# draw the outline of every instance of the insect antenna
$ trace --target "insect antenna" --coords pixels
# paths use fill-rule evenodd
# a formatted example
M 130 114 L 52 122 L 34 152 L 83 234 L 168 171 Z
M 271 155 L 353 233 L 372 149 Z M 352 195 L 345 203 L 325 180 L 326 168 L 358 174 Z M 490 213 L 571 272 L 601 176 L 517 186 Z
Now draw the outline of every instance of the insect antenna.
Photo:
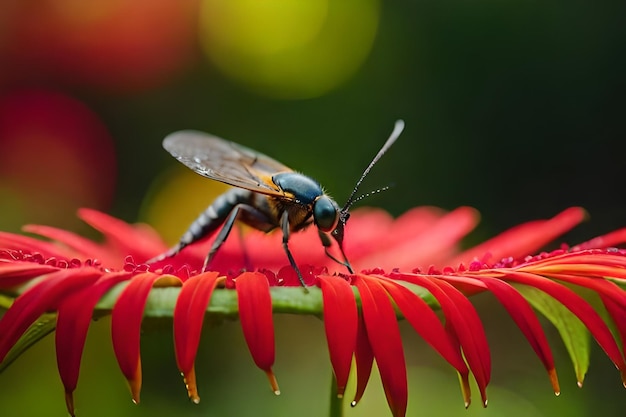
M 363 199 L 376 194 L 389 190 L 393 185 L 388 185 L 390 186 L 385 186 L 378 189 L 373 190 L 369 192 L 362 194 L 359 196 L 353 199 L 350 206 L 358 202 Z
M 386 190 L 390 187 L 384 187 L 376 191 L 364 194 L 356 198 L 354 198 L 361 184 L 372 168 L 384 154 L 394 143 L 402 132 L 405 125 L 404 121 L 400 119 L 395 122 L 394 128 L 391 134 L 387 140 L 365 170 L 355 186 L 346 203 L 340 212 L 345 215 L 354 203 L 371 194 Z

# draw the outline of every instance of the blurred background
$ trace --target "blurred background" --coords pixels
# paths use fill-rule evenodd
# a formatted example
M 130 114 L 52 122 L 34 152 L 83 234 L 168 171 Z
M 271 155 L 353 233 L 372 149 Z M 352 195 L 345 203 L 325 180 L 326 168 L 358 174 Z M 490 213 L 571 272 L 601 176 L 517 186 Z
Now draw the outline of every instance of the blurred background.
M 550 217 L 569 205 L 587 207 L 592 219 L 563 239 L 573 243 L 626 225 L 623 176 L 626 124 L 626 2 L 543 2 L 324 0 L 137 0 L 130 2 L 119 0 L 4 0 L 0 5 L 0 230 L 18 231 L 24 223 L 42 223 L 90 233 L 73 215 L 78 207 L 94 207 L 130 221 L 146 221 L 172 242 L 223 187 L 185 170 L 161 148 L 161 140 L 171 131 L 194 128 L 247 145 L 319 180 L 341 205 L 399 117 L 406 121 L 406 131 L 365 182 L 363 192 L 391 184 L 393 189 L 364 201 L 397 215 L 416 205 L 434 205 L 449 209 L 468 204 L 480 210 L 484 221 L 467 243 L 480 241 L 524 220 Z M 279 318 L 277 371 L 285 394 L 277 399 L 270 396 L 263 375 L 253 367 L 236 325 L 226 325 L 206 332 L 198 373 L 204 400 L 198 407 L 188 404 L 176 372 L 168 330 L 147 334 L 143 341 L 146 385 L 141 406 L 132 406 L 111 354 L 107 323 L 97 322 L 88 343 L 77 401 L 80 415 L 257 415 L 320 415 L 324 414 L 330 373 L 320 323 L 313 318 Z M 490 297 L 475 299 L 486 325 L 495 360 L 490 407 L 483 411 L 476 402 L 467 413 L 463 408 L 454 373 L 414 338 L 407 336 L 411 380 L 410 415 L 514 416 L 589 415 L 621 416 L 626 408 L 626 397 L 615 370 L 596 348 L 585 389 L 576 389 L 572 368 L 558 337 L 553 334 L 564 394 L 555 400 L 538 361 Z M 3 415 L 64 415 L 62 390 L 55 368 L 50 337 L 0 375 L 0 409 Z M 347 415 L 386 415 L 382 390 L 369 389 L 363 404 Z

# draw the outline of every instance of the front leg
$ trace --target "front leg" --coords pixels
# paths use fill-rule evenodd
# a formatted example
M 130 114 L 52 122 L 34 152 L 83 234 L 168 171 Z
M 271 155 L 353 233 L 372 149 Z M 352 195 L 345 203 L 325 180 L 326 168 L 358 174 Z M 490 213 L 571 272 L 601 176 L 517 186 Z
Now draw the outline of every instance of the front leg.
M 296 263 L 289 249 L 288 244 L 290 233 L 290 227 L 288 213 L 286 209 L 282 214 L 280 219 L 281 227 L 283 234 L 282 244 L 285 251 L 292 267 L 293 267 L 297 274 L 300 282 L 307 292 L 306 285 L 303 277 L 301 272 Z
M 228 237 L 237 218 L 245 211 L 248 216 L 248 222 L 255 223 L 258 229 L 262 230 L 261 225 L 266 225 L 266 229 L 271 228 L 271 222 L 265 213 L 250 205 L 241 203 L 234 206 L 225 221 L 220 231 L 214 241 L 205 259 L 202 269 L 205 273 L 209 264 L 219 249 Z
M 325 254 L 331 259 L 337 263 L 342 265 L 346 267 L 351 274 L 354 273 L 352 268 L 346 257 L 345 253 L 344 253 L 342 248 L 340 248 L 342 254 L 345 261 L 340 260 L 330 253 L 329 249 L 332 245 L 332 241 L 328 235 L 328 234 L 320 230 L 318 230 L 319 237 L 325 249 Z

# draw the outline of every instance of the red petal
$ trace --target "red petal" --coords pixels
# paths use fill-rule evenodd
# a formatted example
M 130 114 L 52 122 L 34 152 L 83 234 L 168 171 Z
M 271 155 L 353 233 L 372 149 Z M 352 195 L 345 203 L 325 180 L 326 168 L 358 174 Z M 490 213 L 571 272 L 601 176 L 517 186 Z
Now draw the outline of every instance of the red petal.
M 606 277 L 626 279 L 626 257 L 622 255 L 615 255 L 604 252 L 591 251 L 569 252 L 541 259 L 533 259 L 525 265 L 521 265 L 518 269 L 522 271 L 527 271 L 539 275 L 571 274 L 582 278 L 581 282 L 585 282 L 587 278 L 592 277 L 600 278 L 604 279 Z
M 278 385 L 272 370 L 275 358 L 274 330 L 272 312 L 272 302 L 267 279 L 263 274 L 252 272 L 244 272 L 236 278 L 236 288 L 238 299 L 239 314 L 244 336 L 254 361 L 259 368 L 265 371 L 275 394 L 281 394 Z
M 373 266 L 391 269 L 397 267 L 401 269 L 412 268 L 418 265 L 425 265 L 442 262 L 448 258 L 455 249 L 455 245 L 475 227 L 478 217 L 476 210 L 466 207 L 461 207 L 441 217 L 426 230 L 421 233 L 402 240 L 394 240 L 393 244 L 387 244 L 377 252 L 370 255 L 365 258 L 369 267 Z
M 82 257 L 103 260 L 107 260 L 110 256 L 110 252 L 105 249 L 91 240 L 78 235 L 72 232 L 48 226 L 36 225 L 27 225 L 23 227 L 24 231 L 42 236 L 70 247 L 74 252 Z
M 500 302 L 503 305 L 529 342 L 531 346 L 544 365 L 550 377 L 553 389 L 556 395 L 560 395 L 560 388 L 556 374 L 553 356 L 547 339 L 539 321 L 531 306 L 521 294 L 509 284 L 493 277 L 476 277 L 481 280 Z
M 103 233 L 110 242 L 114 244 L 117 250 L 121 253 L 133 256 L 137 262 L 143 262 L 168 249 L 162 241 L 160 237 L 151 229 L 147 227 L 135 226 L 129 224 L 123 221 L 92 209 L 80 209 L 78 213 L 80 218 L 97 230 Z
M 178 367 L 183 375 L 189 397 L 194 403 L 198 403 L 200 399 L 198 395 L 195 377 L 194 364 L 200 340 L 203 321 L 212 293 L 218 281 L 218 272 L 209 272 L 192 277 L 184 282 L 175 306 L 173 327 L 176 357 Z
M 128 381 L 134 403 L 138 403 L 141 385 L 140 338 L 140 331 L 143 313 L 148 296 L 156 280 L 163 277 L 172 278 L 172 276 L 163 276 L 148 272 L 137 275 L 131 279 L 128 285 L 120 295 L 112 310 L 112 322 L 111 326 L 113 347 L 120 369 Z
M 457 337 L 451 337 L 439 320 L 437 316 L 431 308 L 419 297 L 403 286 L 396 284 L 390 285 L 394 281 L 384 281 L 383 283 L 396 303 L 401 312 L 417 332 L 445 359 L 453 366 L 454 366 L 459 374 L 462 393 L 466 409 L 471 404 L 471 390 L 469 382 L 469 371 L 460 351 Z
M 335 276 L 320 276 L 319 280 L 322 292 L 324 323 L 330 357 L 337 383 L 338 390 L 337 395 L 343 398 L 350 370 L 352 358 L 356 345 L 358 322 L 358 311 L 354 293 L 349 283 L 343 279 Z
M 391 280 L 381 280 L 381 282 L 389 293 L 403 315 L 412 326 L 416 332 L 459 372 L 463 380 L 468 380 L 469 370 L 460 352 L 450 338 L 444 327 L 436 314 L 426 302 L 407 288 L 398 284 Z
M 389 406 L 394 416 L 405 416 L 408 396 L 406 367 L 400 334 L 394 309 L 387 292 L 378 279 L 372 278 L 360 274 L 355 281 L 361 297 L 363 315 L 370 344 L 374 353 Z
M 617 303 L 611 298 L 604 295 L 600 295 L 604 305 L 611 317 L 613 321 L 618 329 L 620 335 L 622 348 L 622 352 L 626 357 L 626 304 L 622 303 Z
M 92 318 L 93 309 L 100 298 L 113 286 L 129 278 L 131 274 L 123 272 L 109 274 L 100 278 L 93 284 L 74 293 L 62 301 L 59 306 L 55 339 L 57 362 L 59 373 L 65 389 L 68 412 L 74 417 L 73 398 L 72 394 L 76 387 L 79 374 L 80 363 L 89 325 Z
M 584 287 L 597 292 L 616 326 L 619 332 L 622 343 L 622 351 L 626 356 L 626 291 L 613 282 L 603 279 L 592 279 L 570 274 L 550 274 L 550 277 L 556 279 Z M 613 277 L 613 275 L 609 274 L 605 276 Z
M 8 261 L 0 260 L 0 289 L 9 289 L 22 284 L 34 278 L 60 270 L 58 267 L 30 262 Z
M 622 244 L 626 241 L 626 228 L 622 228 L 606 234 L 595 238 L 576 246 L 572 247 L 571 250 L 579 250 L 597 248 L 604 248 L 616 246 Z
M 535 275 L 527 272 L 508 272 L 503 279 L 509 280 L 534 287 L 544 292 L 552 297 L 562 304 L 580 319 L 594 337 L 598 343 L 620 371 L 624 383 L 626 386 L 626 364 L 614 339 L 609 329 L 600 316 L 595 311 L 585 300 L 570 289 L 558 283 L 544 277 Z
M 10 349 L 34 321 L 45 312 L 56 309 L 59 303 L 74 292 L 95 282 L 102 273 L 94 268 L 76 268 L 57 271 L 46 275 L 42 281 L 27 290 L 15 300 L 13 304 L 0 319 L 0 363 L 4 358 Z
M 360 401 L 363 395 L 370 377 L 374 358 L 374 354 L 371 347 L 367 332 L 367 328 L 361 315 L 359 318 L 357 333 L 357 340 L 355 354 L 355 358 L 357 374 L 357 386 L 355 395 L 351 405 L 353 408 Z
M 584 220 L 586 213 L 582 208 L 574 207 L 563 211 L 551 219 L 528 222 L 512 228 L 489 240 L 458 255 L 450 264 L 468 263 L 476 259 L 482 260 L 488 253 L 494 261 L 505 257 L 519 258 L 534 252 L 569 230 Z
M 491 364 L 489 348 L 481 321 L 475 309 L 464 295 L 447 282 L 430 276 L 424 276 L 417 274 L 391 274 L 392 279 L 401 279 L 423 287 L 429 291 L 438 301 L 446 319 L 446 328 L 453 332 L 463 350 L 464 355 L 470 368 L 473 373 L 479 388 L 484 407 L 486 404 L 486 388 L 490 380 Z M 469 406 L 469 398 L 465 397 L 466 407 Z
M 19 250 L 30 253 L 40 253 L 47 257 L 71 258 L 74 257 L 74 253 L 53 243 L 44 241 L 26 236 L 19 235 L 0 231 L 0 248 L 6 249 Z

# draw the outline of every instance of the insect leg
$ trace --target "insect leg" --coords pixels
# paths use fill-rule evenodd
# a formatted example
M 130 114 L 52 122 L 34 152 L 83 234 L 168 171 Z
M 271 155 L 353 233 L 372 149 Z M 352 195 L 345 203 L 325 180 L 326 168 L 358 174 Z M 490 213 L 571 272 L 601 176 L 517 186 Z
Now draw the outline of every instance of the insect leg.
M 221 226 L 234 207 L 238 204 L 244 203 L 249 203 L 251 198 L 251 192 L 243 189 L 234 188 L 217 197 L 213 203 L 193 222 L 189 228 L 181 238 L 177 244 L 164 253 L 148 261 L 147 263 L 157 262 L 165 259 L 174 256 L 187 246 L 211 234 Z
M 329 249 L 333 243 L 327 234 L 319 230 L 318 231 L 319 235 L 322 243 L 325 249 L 325 254 L 331 259 L 339 264 L 343 265 L 348 269 L 349 273 L 354 274 L 353 270 L 342 248 L 340 248 L 344 261 L 340 260 L 330 253 Z
M 242 254 L 244 267 L 246 271 L 248 271 L 252 270 L 252 265 L 246 246 L 244 236 L 244 231 L 240 224 L 238 230 L 238 232 Z
M 249 218 L 246 220 L 250 223 L 253 219 L 255 224 L 262 225 L 270 225 L 270 222 L 266 214 L 252 206 L 247 204 L 240 203 L 234 206 L 230 213 L 223 224 L 222 228 L 216 237 L 205 259 L 202 269 L 203 273 L 207 268 L 214 256 L 225 241 L 230 233 L 235 222 L 242 211 L 247 212 Z
M 302 286 L 306 289 L 306 285 L 304 281 L 302 274 L 295 261 L 290 251 L 288 246 L 288 242 L 290 234 L 289 220 L 287 211 L 284 211 L 281 216 L 281 225 L 283 236 L 282 244 L 291 265 L 297 273 L 299 280 Z

